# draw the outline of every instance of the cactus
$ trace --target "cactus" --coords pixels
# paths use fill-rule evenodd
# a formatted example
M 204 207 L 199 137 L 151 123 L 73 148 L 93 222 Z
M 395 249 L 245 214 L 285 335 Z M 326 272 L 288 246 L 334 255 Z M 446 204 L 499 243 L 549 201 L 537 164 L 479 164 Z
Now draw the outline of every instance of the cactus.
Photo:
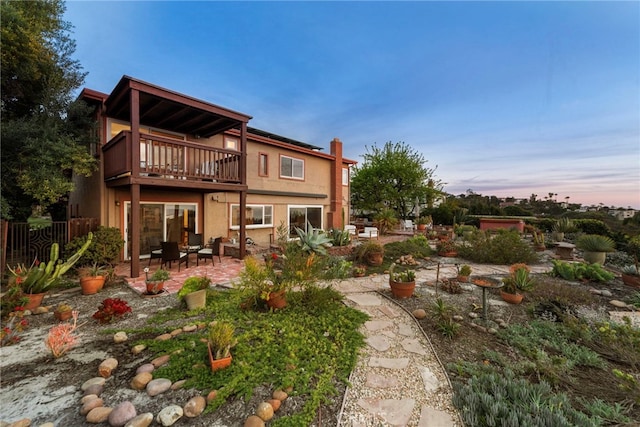
M 90 231 L 86 242 L 80 249 L 65 262 L 59 261 L 59 246 L 56 242 L 51 246 L 50 258 L 47 263 L 35 260 L 31 266 L 27 268 L 25 265 L 19 265 L 14 269 L 7 267 L 15 277 L 15 284 L 22 288 L 25 293 L 31 294 L 42 293 L 47 291 L 56 285 L 59 280 L 80 258 L 90 245 L 92 241 L 93 235 Z

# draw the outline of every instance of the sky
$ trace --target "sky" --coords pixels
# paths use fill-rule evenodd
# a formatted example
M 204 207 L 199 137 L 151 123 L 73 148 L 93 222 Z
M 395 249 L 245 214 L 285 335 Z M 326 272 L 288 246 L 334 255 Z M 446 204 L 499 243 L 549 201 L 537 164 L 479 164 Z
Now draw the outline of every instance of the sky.
M 123 74 L 252 116 L 249 126 L 325 148 L 335 136 L 343 140 L 345 157 L 361 162 L 365 153 L 390 141 L 406 143 L 427 160 L 425 166 L 434 169 L 446 192 L 457 195 L 470 190 L 477 194 L 522 198 L 557 194 L 557 201 L 640 209 L 640 2 L 519 2 L 434 2 L 208 2 L 90 2 L 68 1 L 64 18 L 74 26 L 71 36 L 77 43 L 75 56 L 87 74 L 84 87 L 110 94 Z

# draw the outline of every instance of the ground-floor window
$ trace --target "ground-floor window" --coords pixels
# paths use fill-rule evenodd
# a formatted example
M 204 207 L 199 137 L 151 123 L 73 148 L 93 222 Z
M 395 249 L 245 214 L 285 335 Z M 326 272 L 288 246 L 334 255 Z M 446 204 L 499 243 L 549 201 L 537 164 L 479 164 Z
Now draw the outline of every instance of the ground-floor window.
M 314 228 L 322 229 L 322 222 L 323 210 L 322 206 L 288 206 L 289 216 L 289 228 L 290 236 L 295 237 L 298 235 L 295 231 L 296 227 L 306 231 L 307 226 L 307 222 Z
M 168 203 L 140 202 L 140 253 L 142 257 L 148 256 L 152 250 L 158 248 L 161 241 L 175 241 L 182 245 L 188 244 L 188 232 L 197 232 L 196 228 L 197 220 L 197 203 Z M 127 227 L 125 247 L 125 259 L 130 258 L 132 237 L 131 214 L 131 202 L 126 202 L 126 219 Z
M 273 205 L 246 205 L 246 218 L 245 222 L 246 228 L 250 228 L 273 227 Z M 231 205 L 231 229 L 237 230 L 240 226 L 240 205 Z

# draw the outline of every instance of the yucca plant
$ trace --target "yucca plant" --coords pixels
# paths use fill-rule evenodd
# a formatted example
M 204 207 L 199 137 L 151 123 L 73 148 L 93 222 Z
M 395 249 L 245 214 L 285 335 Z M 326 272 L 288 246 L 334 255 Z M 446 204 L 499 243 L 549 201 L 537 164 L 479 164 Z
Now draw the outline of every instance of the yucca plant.
M 553 228 L 553 232 L 560 233 L 569 233 L 576 232 L 577 228 L 571 219 L 566 217 L 562 217 L 554 224 Z
M 584 251 L 591 252 L 613 252 L 615 249 L 615 242 L 610 238 L 605 236 L 594 234 L 587 234 L 579 237 L 575 245 L 580 249 Z

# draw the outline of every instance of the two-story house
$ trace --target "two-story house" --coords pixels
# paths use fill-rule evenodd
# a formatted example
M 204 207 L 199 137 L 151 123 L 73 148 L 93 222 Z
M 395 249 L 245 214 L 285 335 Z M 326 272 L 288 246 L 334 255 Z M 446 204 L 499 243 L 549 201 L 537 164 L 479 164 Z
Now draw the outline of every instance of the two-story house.
M 284 224 L 292 233 L 294 226 L 304 228 L 307 221 L 315 228 L 329 229 L 342 227 L 342 218 L 349 218 L 349 168 L 356 162 L 342 157 L 342 143 L 336 137 L 330 144 L 330 153 L 323 153 L 319 147 L 248 127 L 250 116 L 132 78 L 125 75 L 110 94 L 84 89 L 79 98 L 94 106 L 99 134 L 99 144 L 94 151 L 99 158 L 100 169 L 90 178 L 75 177 L 76 189 L 70 196 L 70 214 L 74 217 L 98 217 L 102 225 L 120 228 L 126 244 L 122 259 L 131 260 L 131 277 L 140 276 L 140 259 L 149 256 L 152 242 L 171 241 L 186 243 L 189 232 L 202 234 L 206 240 L 220 236 L 244 242 L 247 236 L 257 243 L 267 245 L 273 240 L 279 226 Z M 245 255 L 244 245 L 240 245 L 240 257 Z

